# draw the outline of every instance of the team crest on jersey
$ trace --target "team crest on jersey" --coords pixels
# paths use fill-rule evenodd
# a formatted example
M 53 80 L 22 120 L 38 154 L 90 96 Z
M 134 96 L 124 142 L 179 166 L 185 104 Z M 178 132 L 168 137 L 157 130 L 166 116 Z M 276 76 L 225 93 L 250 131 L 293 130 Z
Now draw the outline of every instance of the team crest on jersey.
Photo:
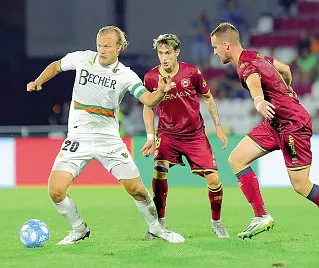
M 128 158 L 128 153 L 126 151 L 125 153 L 121 153 L 121 154 L 124 158 Z
M 189 87 L 189 86 L 191 83 L 189 78 L 185 78 L 183 79 L 182 79 L 181 83 L 182 87 L 186 88 Z
M 93 62 L 92 61 L 88 61 L 88 64 L 92 66 L 93 66 Z
M 207 85 L 206 81 L 203 81 L 202 86 L 203 88 L 207 86 Z

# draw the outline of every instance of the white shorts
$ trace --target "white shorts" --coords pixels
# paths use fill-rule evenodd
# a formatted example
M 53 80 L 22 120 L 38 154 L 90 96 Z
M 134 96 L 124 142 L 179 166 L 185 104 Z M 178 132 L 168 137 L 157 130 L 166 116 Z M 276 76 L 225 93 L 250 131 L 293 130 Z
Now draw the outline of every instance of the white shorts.
M 86 135 L 83 134 L 79 135 L 68 136 L 64 141 L 56 158 L 52 168 L 52 171 L 60 170 L 70 172 L 73 176 L 73 178 L 77 177 L 84 169 L 89 162 L 93 159 L 98 160 L 104 167 L 107 171 L 112 173 L 118 180 L 125 179 L 132 179 L 140 176 L 138 169 L 123 140 L 119 137 L 107 135 Z

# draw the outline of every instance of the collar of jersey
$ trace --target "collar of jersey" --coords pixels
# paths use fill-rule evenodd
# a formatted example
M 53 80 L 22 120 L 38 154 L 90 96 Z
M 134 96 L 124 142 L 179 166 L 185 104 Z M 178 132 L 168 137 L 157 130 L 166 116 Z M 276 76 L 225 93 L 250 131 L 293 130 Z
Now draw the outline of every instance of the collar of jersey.
M 119 62 L 118 57 L 117 60 L 115 62 L 109 65 L 101 65 L 98 59 L 98 54 L 96 54 L 94 58 L 93 63 L 95 63 L 104 68 L 114 69 L 115 68 L 118 66 Z

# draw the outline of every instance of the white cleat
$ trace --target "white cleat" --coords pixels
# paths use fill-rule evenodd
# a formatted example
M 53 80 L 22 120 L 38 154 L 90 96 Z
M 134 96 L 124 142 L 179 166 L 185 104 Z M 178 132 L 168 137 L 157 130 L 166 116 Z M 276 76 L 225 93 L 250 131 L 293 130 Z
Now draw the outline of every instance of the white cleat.
M 261 217 L 255 217 L 246 229 L 238 234 L 237 236 L 240 238 L 244 239 L 247 238 L 251 238 L 262 232 L 267 231 L 273 229 L 274 223 L 274 221 L 271 215 L 268 214 Z
M 80 240 L 84 240 L 86 238 L 90 236 L 90 231 L 85 223 L 82 228 L 78 228 L 71 230 L 67 236 L 62 240 L 57 243 L 57 245 L 71 245 L 75 243 Z
M 154 235 L 148 230 L 149 231 L 146 231 L 143 238 L 147 240 L 151 240 L 156 239 L 158 238 Z M 166 228 L 167 226 L 166 222 L 166 218 L 165 217 L 163 218 L 159 218 L 158 221 L 162 227 L 162 228 Z
M 213 219 L 212 221 L 212 230 L 218 238 L 226 239 L 230 238 L 230 236 L 226 229 L 220 220 L 214 221 Z
M 159 232 L 153 233 L 149 231 L 145 234 L 144 238 L 152 239 L 159 238 L 164 240 L 170 243 L 183 243 L 185 242 L 185 238 L 180 234 L 175 232 L 170 231 L 166 229 L 161 229 Z

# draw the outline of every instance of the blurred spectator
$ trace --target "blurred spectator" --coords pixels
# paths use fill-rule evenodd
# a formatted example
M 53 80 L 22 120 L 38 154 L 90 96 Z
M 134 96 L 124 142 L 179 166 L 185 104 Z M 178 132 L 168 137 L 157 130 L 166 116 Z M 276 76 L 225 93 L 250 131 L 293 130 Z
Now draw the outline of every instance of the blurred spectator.
M 285 12 L 287 15 L 291 15 L 293 13 L 294 3 L 297 1 L 295 0 L 278 0 L 279 4 L 285 11 Z
M 225 72 L 221 78 L 217 87 L 218 92 L 218 96 L 221 98 L 227 97 L 232 99 L 237 98 L 241 98 L 243 99 L 248 97 L 249 95 L 248 91 L 243 89 L 239 81 L 238 76 L 235 69 L 231 66 L 228 66 L 225 70 Z
M 51 125 L 67 125 L 68 119 L 69 110 L 70 104 L 69 102 L 65 102 L 62 105 L 58 104 L 54 104 L 52 107 L 52 112 L 48 119 L 48 123 Z
M 131 110 L 129 114 L 123 118 L 121 126 L 125 129 L 126 133 L 126 135 L 132 136 L 137 135 L 145 135 L 145 127 L 143 119 L 143 104 L 139 102 L 135 101 Z
M 274 18 L 278 18 L 287 16 L 296 15 L 295 0 L 276 0 L 276 3 L 271 7 L 269 11 L 270 11 Z
M 313 38 L 311 40 L 310 46 L 311 52 L 316 54 L 319 55 L 319 34 L 315 34 Z
M 193 62 L 201 71 L 205 70 L 209 65 L 209 58 L 211 53 L 210 32 L 210 23 L 204 11 L 202 10 L 198 12 L 196 19 L 192 24 L 193 28 L 193 40 L 191 49 Z
M 305 48 L 304 48 L 297 62 L 301 72 L 302 80 L 305 83 L 312 83 L 313 81 L 313 77 L 316 66 L 317 68 L 318 61 L 316 55 L 310 53 L 309 49 Z
M 271 16 L 275 18 L 278 18 L 283 17 L 287 15 L 287 9 L 281 4 L 281 0 L 276 0 L 276 2 L 275 3 L 271 2 L 266 13 L 270 13 Z
M 226 3 L 226 8 L 222 11 L 221 20 L 225 22 L 229 22 L 233 24 L 239 31 L 242 34 L 246 32 L 246 23 L 245 16 L 243 10 L 238 7 L 237 2 L 236 0 L 227 0 Z
M 305 49 L 310 50 L 310 37 L 308 33 L 305 29 L 302 29 L 300 32 L 298 42 L 297 40 L 297 45 L 298 55 L 301 56 L 304 50 Z

